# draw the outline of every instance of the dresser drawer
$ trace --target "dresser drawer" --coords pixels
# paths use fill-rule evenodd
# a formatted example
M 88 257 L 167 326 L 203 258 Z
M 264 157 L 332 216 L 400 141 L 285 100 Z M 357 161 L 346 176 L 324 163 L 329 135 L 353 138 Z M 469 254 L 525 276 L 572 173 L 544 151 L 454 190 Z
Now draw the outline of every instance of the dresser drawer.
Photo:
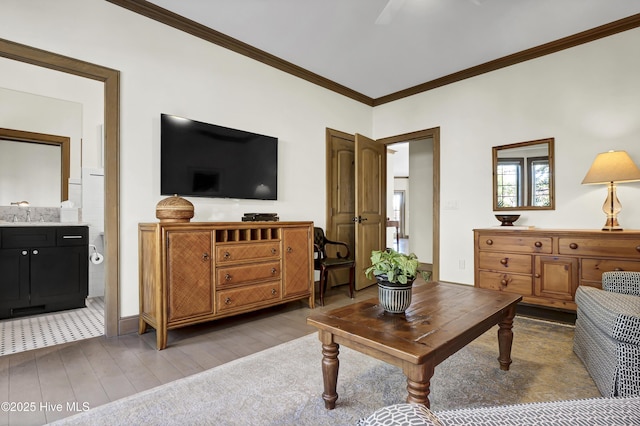
M 246 244 L 220 245 L 216 247 L 216 261 L 218 264 L 228 262 L 233 262 L 249 260 L 276 259 L 280 257 L 280 241 L 270 241 L 270 242 Z
M 548 254 L 552 253 L 552 238 L 548 237 L 535 237 L 526 236 L 481 234 L 478 238 L 479 250 L 484 251 L 500 251 L 524 253 L 541 253 Z
M 269 283 L 220 291 L 216 292 L 217 312 L 221 313 L 250 305 L 267 304 L 281 298 L 280 283 L 279 281 Z
M 495 271 L 502 271 L 506 272 L 530 274 L 532 273 L 532 256 L 524 254 L 513 254 L 489 252 L 479 252 L 479 269 L 487 269 Z
M 518 275 L 504 273 L 481 271 L 479 274 L 479 283 L 476 285 L 481 288 L 493 290 L 502 291 L 519 294 L 526 296 L 532 295 L 532 276 Z
M 281 274 L 280 261 L 271 262 L 241 266 L 227 267 L 218 268 L 216 284 L 219 289 L 226 286 L 261 280 L 271 279 L 271 280 L 280 278 Z
M 577 238 L 563 237 L 559 238 L 559 253 L 564 254 L 586 256 L 584 255 L 597 256 L 604 256 L 634 258 L 640 260 L 640 239 L 626 238 L 613 238 L 604 236 L 600 238 Z
M 582 280 L 597 281 L 601 281 L 603 272 L 616 271 L 640 271 L 640 261 L 621 260 L 613 259 L 598 259 L 587 258 L 582 259 L 581 268 L 581 276 Z

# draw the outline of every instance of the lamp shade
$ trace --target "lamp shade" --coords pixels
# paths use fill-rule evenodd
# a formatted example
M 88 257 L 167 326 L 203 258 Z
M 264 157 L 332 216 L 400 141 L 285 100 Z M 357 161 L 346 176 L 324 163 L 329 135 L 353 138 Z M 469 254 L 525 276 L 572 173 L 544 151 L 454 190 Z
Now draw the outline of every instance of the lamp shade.
M 605 184 L 613 182 L 623 182 L 640 181 L 640 170 L 629 156 L 626 151 L 610 151 L 598 154 L 581 184 Z

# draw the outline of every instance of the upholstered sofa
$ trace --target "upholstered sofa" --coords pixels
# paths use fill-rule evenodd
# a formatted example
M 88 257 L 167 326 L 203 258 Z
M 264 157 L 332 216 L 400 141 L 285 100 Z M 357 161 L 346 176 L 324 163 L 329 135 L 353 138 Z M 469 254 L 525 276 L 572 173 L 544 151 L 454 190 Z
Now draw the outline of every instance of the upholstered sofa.
M 577 316 L 574 340 L 574 352 L 582 361 L 603 396 L 611 397 L 618 396 L 640 396 L 640 272 L 617 272 L 603 272 L 602 281 L 602 290 L 596 288 L 583 286 L 578 287 L 575 297 L 577 308 Z
M 433 412 L 421 405 L 411 404 L 397 404 L 379 409 L 368 417 L 358 421 L 357 426 L 416 426 L 420 425 L 449 426 L 546 426 L 554 425 L 607 426 L 627 426 L 640 424 L 640 397 L 630 397 L 628 398 L 598 398 L 578 400 L 524 404 Z

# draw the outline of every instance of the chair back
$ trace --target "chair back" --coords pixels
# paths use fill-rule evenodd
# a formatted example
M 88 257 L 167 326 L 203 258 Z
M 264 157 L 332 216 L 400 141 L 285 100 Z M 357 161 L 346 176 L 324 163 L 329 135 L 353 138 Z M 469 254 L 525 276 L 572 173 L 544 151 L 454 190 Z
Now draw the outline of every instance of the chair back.
M 325 234 L 322 228 L 314 227 L 314 257 L 317 252 L 317 259 L 323 259 L 327 257 L 325 246 L 326 240 Z

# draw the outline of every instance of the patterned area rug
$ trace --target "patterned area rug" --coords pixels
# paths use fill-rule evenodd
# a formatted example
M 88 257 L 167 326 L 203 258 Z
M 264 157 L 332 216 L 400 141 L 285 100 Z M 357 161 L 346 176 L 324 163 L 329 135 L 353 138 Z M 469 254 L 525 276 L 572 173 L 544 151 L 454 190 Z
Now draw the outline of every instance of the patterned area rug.
M 90 410 L 55 423 L 73 425 L 129 425 L 134 424 L 157 425 L 177 424 L 218 425 L 351 425 L 379 408 L 404 401 L 406 397 L 406 380 L 400 369 L 344 347 L 340 347 L 338 389 L 339 396 L 335 410 L 325 410 L 322 398 L 321 349 L 315 333 L 212 369 Z M 559 324 L 517 317 L 514 323 L 513 363 L 509 372 L 499 370 L 496 326 L 438 366 L 431 383 L 430 405 L 434 411 L 458 408 L 490 406 L 528 402 L 586 398 L 599 396 L 597 389 L 580 361 L 572 351 L 573 327 Z
M 56 345 L 104 335 L 104 302 L 103 297 L 87 299 L 87 307 L 54 313 L 0 321 L 0 356 Z

